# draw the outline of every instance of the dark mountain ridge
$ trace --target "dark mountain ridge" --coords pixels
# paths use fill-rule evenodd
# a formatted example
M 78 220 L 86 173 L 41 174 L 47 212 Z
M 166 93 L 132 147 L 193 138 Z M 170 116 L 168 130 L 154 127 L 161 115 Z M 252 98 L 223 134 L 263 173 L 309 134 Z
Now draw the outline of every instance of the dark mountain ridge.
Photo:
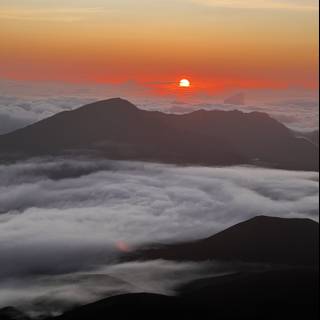
M 29 317 L 17 309 L 13 307 L 8 307 L 4 308 L 1 308 L 0 311 L 0 320 L 32 320 Z
M 190 242 L 178 244 L 159 246 L 143 249 L 133 255 L 133 259 L 142 259 L 147 260 L 160 259 L 182 261 L 194 261 L 213 260 L 236 261 L 284 265 L 305 266 L 314 266 L 319 264 L 319 224 L 314 221 L 307 219 L 289 219 L 260 216 L 231 227 L 226 230 L 206 239 Z
M 307 132 L 295 132 L 295 136 L 299 138 L 303 138 L 308 140 L 308 141 L 312 143 L 318 147 L 319 147 L 319 130 L 313 130 L 315 131 Z
M 57 320 L 97 320 L 109 318 L 123 318 L 135 317 L 139 319 L 163 319 L 175 316 L 179 319 L 249 319 L 253 320 L 260 319 L 264 320 L 275 319 L 318 319 L 318 299 L 319 295 L 318 284 L 319 276 L 317 270 L 299 269 L 287 270 L 277 270 L 247 274 L 240 274 L 222 277 L 208 278 L 190 284 L 181 289 L 180 294 L 176 297 L 171 297 L 146 293 L 127 294 L 113 297 L 69 311 L 62 315 L 52 319 Z
M 129 159 L 184 164 L 224 165 L 253 164 L 278 168 L 301 170 L 318 170 L 318 148 L 304 139 L 296 138 L 292 132 L 283 125 L 266 114 L 257 112 L 249 113 L 243 113 L 239 111 L 206 111 L 202 110 L 182 115 L 176 115 L 140 110 L 128 101 L 120 99 L 111 99 L 86 105 L 75 110 L 63 112 L 12 133 L 0 136 L 0 155 L 2 159 L 15 155 L 19 157 L 24 156 L 55 155 L 69 151 L 84 153 L 93 152 L 111 159 Z

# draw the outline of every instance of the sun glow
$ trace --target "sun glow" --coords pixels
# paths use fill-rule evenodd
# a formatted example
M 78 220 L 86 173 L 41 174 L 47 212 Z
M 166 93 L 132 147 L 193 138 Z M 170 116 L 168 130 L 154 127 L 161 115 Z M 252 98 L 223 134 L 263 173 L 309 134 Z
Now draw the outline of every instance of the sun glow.
M 191 85 L 190 81 L 186 79 L 181 79 L 183 80 L 180 80 L 179 86 L 182 87 L 186 88 L 191 86 Z

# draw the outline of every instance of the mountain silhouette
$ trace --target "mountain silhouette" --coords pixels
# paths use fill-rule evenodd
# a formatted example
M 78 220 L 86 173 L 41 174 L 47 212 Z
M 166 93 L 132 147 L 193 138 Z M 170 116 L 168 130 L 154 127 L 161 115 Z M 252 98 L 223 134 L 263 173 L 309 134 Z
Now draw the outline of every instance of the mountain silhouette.
M 0 136 L 0 159 L 6 159 L 45 155 L 55 155 L 68 152 L 86 154 L 94 154 L 112 159 L 156 161 L 179 164 L 220 165 L 254 164 L 279 168 L 302 170 L 318 170 L 318 148 L 307 140 L 296 138 L 292 132 L 283 125 L 266 114 L 257 112 L 249 113 L 243 113 L 239 111 L 206 111 L 202 110 L 182 115 L 176 115 L 140 110 L 128 101 L 118 98 L 93 103 L 72 111 L 65 111 L 27 127 L 5 135 Z
M 64 315 L 54 318 L 56 320 L 87 320 L 103 319 L 107 317 L 115 317 L 120 319 L 124 316 L 132 315 L 141 317 L 144 319 L 154 319 L 158 314 L 158 316 L 172 313 L 173 310 L 179 310 L 179 299 L 174 297 L 170 297 L 162 295 L 147 293 L 137 293 L 135 294 L 126 294 L 112 297 L 81 307 L 75 309 L 65 313 Z
M 315 131 L 307 132 L 297 132 L 295 133 L 296 137 L 304 138 L 306 139 L 318 147 L 319 147 L 319 130 L 313 130 Z
M 278 264 L 289 265 L 314 266 L 319 264 L 319 226 L 316 222 L 306 219 L 288 219 L 260 216 L 244 222 L 243 222 L 232 227 L 209 238 L 197 241 L 172 245 L 158 246 L 144 249 L 138 252 L 134 255 L 134 259 L 144 259 L 148 260 L 155 259 L 198 261 L 205 260 L 213 260 L 236 261 Z
M 243 93 L 237 93 L 232 96 L 225 99 L 224 102 L 225 104 L 238 105 L 245 105 L 245 94 Z

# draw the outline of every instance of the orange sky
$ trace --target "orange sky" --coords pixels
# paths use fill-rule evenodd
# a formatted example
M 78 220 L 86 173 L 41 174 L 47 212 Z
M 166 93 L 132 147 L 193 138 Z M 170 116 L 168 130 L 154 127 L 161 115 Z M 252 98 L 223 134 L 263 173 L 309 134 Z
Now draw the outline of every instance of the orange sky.
M 99 82 L 112 83 L 133 80 L 151 87 L 159 93 L 165 93 L 176 89 L 176 83 L 181 78 L 189 78 L 193 83 L 192 90 L 213 92 L 231 88 L 258 88 L 317 87 L 317 68 L 318 46 L 317 33 L 318 11 L 314 0 L 269 0 L 267 5 L 259 0 L 147 0 L 114 0 L 42 1 L 2 0 L 0 6 L 0 78 L 70 82 Z

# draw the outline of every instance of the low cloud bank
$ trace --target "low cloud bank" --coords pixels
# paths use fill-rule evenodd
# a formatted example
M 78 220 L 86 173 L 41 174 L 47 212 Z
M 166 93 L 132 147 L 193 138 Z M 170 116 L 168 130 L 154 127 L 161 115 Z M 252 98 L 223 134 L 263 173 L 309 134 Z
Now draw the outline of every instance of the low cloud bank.
M 169 295 L 174 295 L 177 287 L 182 284 L 198 278 L 213 275 L 225 274 L 233 269 L 227 266 L 227 271 L 221 269 L 225 269 L 222 265 L 215 263 L 210 264 L 204 263 L 200 264 L 192 263 L 178 263 L 160 260 L 155 261 L 112 264 L 86 272 L 67 273 L 62 275 L 40 276 L 27 277 L 16 279 L 10 279 L 0 282 L 1 289 L 0 296 L 1 305 L 14 305 L 27 313 L 33 317 L 37 317 L 45 315 L 57 315 L 70 308 L 96 301 L 100 299 L 120 294 L 129 293 L 145 292 Z

